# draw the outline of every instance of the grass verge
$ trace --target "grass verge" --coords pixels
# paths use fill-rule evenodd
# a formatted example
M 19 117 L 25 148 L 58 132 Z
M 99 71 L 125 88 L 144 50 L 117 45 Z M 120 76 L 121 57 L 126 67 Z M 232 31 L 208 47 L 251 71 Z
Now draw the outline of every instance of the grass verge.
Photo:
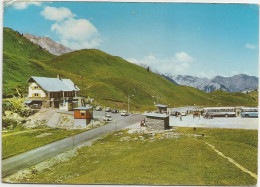
M 5 134 L 2 135 L 2 159 L 4 159 L 14 155 L 28 151 L 33 149 L 50 143 L 73 135 L 76 134 L 86 131 L 86 129 L 78 130 L 74 130 L 58 129 L 54 128 L 50 129 L 51 128 L 47 128 L 45 129 L 37 129 L 24 131 L 20 132 L 16 132 Z

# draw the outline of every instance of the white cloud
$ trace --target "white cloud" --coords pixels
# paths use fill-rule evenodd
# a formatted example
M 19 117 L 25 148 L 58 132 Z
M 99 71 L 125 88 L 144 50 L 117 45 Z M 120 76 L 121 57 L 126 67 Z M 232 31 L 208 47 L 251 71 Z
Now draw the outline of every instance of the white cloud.
M 141 59 L 140 60 L 133 58 L 126 59 L 130 62 L 140 65 L 146 66 L 150 66 L 154 71 L 158 71 L 162 73 L 168 73 L 177 74 L 184 73 L 188 70 L 190 69 L 190 64 L 196 60 L 190 56 L 186 53 L 184 52 L 180 52 L 182 53 L 176 53 L 173 57 L 167 58 L 162 58 L 159 54 L 158 56 L 152 55 L 145 56 Z
M 176 53 L 175 56 L 178 61 L 183 62 L 192 62 L 196 60 L 190 56 L 186 53 L 184 52 L 179 52 L 181 53 Z
M 61 21 L 67 18 L 71 18 L 77 16 L 71 12 L 70 9 L 63 7 L 58 8 L 54 7 L 46 6 L 42 12 L 40 14 L 46 19 L 54 21 Z
M 258 47 L 256 45 L 248 43 L 246 43 L 245 47 L 249 49 L 256 49 Z
M 60 38 L 62 44 L 69 47 L 73 49 L 92 48 L 99 46 L 102 41 L 102 40 L 99 33 L 97 29 L 89 20 L 83 19 L 78 19 L 70 18 L 62 22 L 57 22 L 51 26 L 51 31 L 55 32 Z
M 45 8 L 41 13 L 42 16 L 46 19 L 51 20 L 56 22 L 51 25 L 51 31 L 55 33 L 59 38 L 58 42 L 72 49 L 94 48 L 100 45 L 103 40 L 98 30 L 89 20 L 85 19 L 77 19 L 75 14 L 73 14 L 70 10 L 70 9 L 63 7 L 58 8 L 54 7 L 45 7 Z
M 27 7 L 31 5 L 39 6 L 43 3 L 41 2 L 30 1 L 24 2 L 14 1 L 10 1 L 6 3 L 7 6 L 11 6 L 10 5 L 14 7 L 15 9 L 22 10 L 26 9 Z
M 232 70 L 231 75 L 236 75 L 240 73 L 237 71 L 233 71 Z

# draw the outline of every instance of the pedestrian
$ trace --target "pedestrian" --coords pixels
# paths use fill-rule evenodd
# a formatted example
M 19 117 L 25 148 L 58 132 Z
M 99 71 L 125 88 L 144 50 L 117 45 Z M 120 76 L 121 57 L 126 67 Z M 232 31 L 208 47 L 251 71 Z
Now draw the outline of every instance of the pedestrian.
M 193 129 L 194 131 L 194 135 L 196 132 L 196 127 L 194 127 Z
M 140 122 L 140 127 L 144 126 L 143 125 L 143 121 Z
M 180 121 L 182 121 L 182 115 L 180 115 Z

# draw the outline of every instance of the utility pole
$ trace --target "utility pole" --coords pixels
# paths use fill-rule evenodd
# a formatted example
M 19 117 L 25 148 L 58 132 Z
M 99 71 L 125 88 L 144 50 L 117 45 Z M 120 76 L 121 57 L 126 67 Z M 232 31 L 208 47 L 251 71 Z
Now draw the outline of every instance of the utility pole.
M 128 113 L 129 115 L 130 105 L 130 98 L 131 96 L 129 94 L 128 97 Z M 135 95 L 131 95 L 133 96 Z
M 82 87 L 81 96 L 83 96 L 83 78 L 80 74 L 81 83 L 82 83 L 81 89 Z

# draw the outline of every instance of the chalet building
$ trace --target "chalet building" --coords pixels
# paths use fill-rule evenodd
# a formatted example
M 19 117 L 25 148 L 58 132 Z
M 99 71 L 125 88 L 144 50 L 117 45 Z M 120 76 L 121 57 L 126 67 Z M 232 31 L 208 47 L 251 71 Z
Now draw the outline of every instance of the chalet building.
M 27 81 L 29 84 L 29 90 L 28 99 L 26 102 L 27 105 L 37 104 L 42 107 L 46 107 L 59 108 L 63 110 L 73 110 L 73 108 L 80 106 L 85 106 L 84 99 L 85 98 L 79 97 L 78 98 L 78 94 L 80 90 L 70 79 L 62 79 L 59 74 L 57 77 L 58 78 L 40 77 L 31 76 Z

